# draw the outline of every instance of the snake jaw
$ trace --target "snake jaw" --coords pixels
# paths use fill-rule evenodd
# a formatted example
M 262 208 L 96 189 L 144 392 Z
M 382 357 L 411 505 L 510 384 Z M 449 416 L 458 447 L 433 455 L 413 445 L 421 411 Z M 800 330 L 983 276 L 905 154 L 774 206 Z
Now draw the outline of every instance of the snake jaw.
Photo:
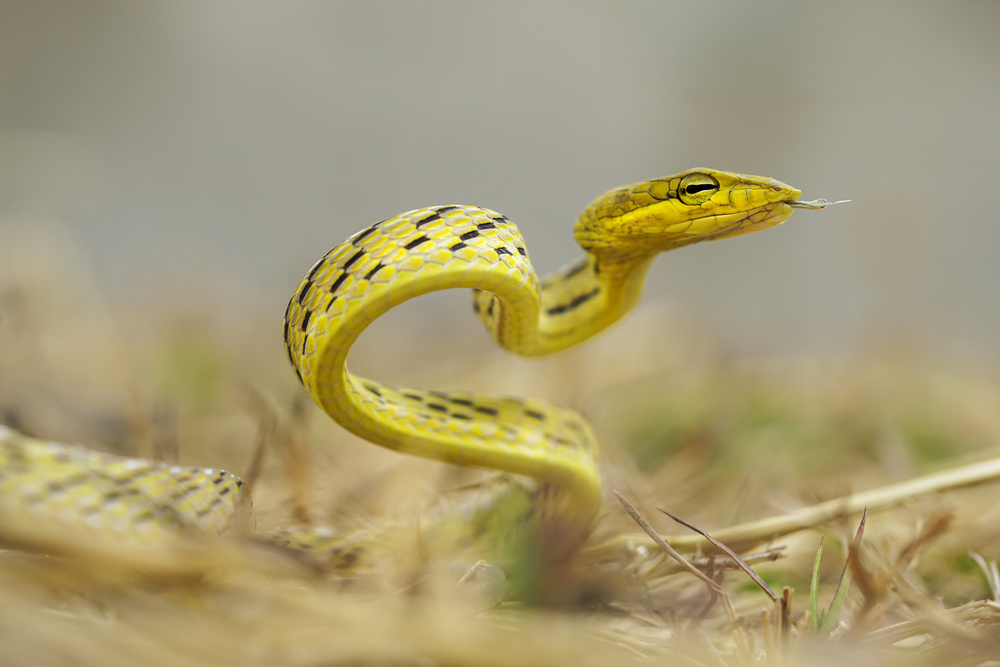
M 783 201 L 774 203 L 753 211 L 733 226 L 729 228 L 725 228 L 717 233 L 696 240 L 720 240 L 748 234 L 772 228 L 781 224 L 792 214 L 793 209 L 788 202 Z

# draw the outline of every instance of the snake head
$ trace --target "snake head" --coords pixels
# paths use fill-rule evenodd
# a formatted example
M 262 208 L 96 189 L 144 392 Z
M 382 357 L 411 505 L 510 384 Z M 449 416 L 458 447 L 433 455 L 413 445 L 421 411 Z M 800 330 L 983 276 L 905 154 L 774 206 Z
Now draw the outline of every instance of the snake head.
M 793 212 L 789 202 L 797 201 L 802 192 L 790 186 L 770 178 L 723 172 L 705 168 L 696 168 L 674 175 L 611 190 L 593 202 L 582 214 L 575 230 L 577 241 L 585 249 L 599 255 L 643 256 L 702 241 L 728 238 L 769 228 L 782 223 Z

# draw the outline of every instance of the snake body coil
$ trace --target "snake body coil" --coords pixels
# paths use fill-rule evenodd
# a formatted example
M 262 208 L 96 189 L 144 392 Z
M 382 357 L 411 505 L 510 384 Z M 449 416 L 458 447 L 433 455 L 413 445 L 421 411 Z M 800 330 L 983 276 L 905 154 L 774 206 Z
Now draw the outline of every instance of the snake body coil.
M 284 334 L 288 356 L 298 376 L 318 405 L 338 423 L 361 437 L 391 449 L 464 465 L 480 465 L 540 479 L 534 518 L 549 549 L 561 554 L 584 538 L 603 497 L 596 441 L 588 425 L 578 413 L 540 401 L 479 394 L 434 392 L 393 387 L 353 376 L 346 368 L 347 353 L 359 335 L 372 321 L 397 304 L 438 289 L 474 288 L 474 309 L 498 344 L 519 355 L 538 356 L 557 352 L 595 335 L 629 311 L 638 301 L 646 271 L 655 256 L 662 251 L 703 240 L 725 238 L 774 226 L 787 218 L 800 191 L 770 179 L 700 169 L 613 190 L 591 203 L 576 225 L 575 238 L 588 254 L 559 272 L 539 281 L 529 261 L 525 244 L 517 228 L 500 213 L 473 206 L 442 206 L 413 210 L 362 230 L 323 257 L 300 283 L 286 310 Z
M 315 402 L 345 429 L 384 447 L 458 464 L 488 467 L 537 479 L 529 519 L 555 553 L 565 553 L 585 538 L 603 497 L 597 443 L 587 423 L 577 413 L 534 399 L 392 387 L 352 375 L 345 367 L 350 348 L 365 328 L 390 308 L 428 292 L 453 288 L 474 289 L 474 309 L 498 344 L 519 355 L 540 356 L 563 350 L 596 334 L 628 312 L 638 301 L 647 269 L 657 253 L 700 241 L 725 238 L 773 227 L 788 218 L 801 192 L 776 180 L 696 168 L 677 175 L 612 190 L 593 202 L 580 216 L 574 236 L 586 253 L 580 260 L 539 281 L 517 227 L 499 213 L 479 207 L 450 205 L 419 209 L 382 221 L 357 233 L 322 257 L 299 284 L 285 311 L 284 338 L 290 363 Z M 0 428 L 0 517 L 59 515 L 72 522 L 74 506 L 84 521 L 111 532 L 132 534 L 189 525 L 218 532 L 239 505 L 246 487 L 230 473 L 105 456 L 28 438 Z

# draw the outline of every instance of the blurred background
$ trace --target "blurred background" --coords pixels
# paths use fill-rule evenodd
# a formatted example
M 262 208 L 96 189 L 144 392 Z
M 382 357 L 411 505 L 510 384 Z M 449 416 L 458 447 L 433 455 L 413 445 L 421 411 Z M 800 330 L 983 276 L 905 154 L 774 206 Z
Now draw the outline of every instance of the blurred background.
M 468 293 L 436 294 L 403 305 L 374 324 L 351 357 L 351 368 L 381 380 L 415 386 L 531 395 L 579 409 L 593 422 L 602 442 L 606 480 L 647 511 L 661 505 L 709 530 L 996 454 L 1000 438 L 1000 221 L 994 196 L 1000 182 L 1000 2 L 628 2 L 292 2 L 174 0 L 163 2 L 0 0 L 0 422 L 31 434 L 126 453 L 231 469 L 248 477 L 255 442 L 275 452 L 252 485 L 260 527 L 294 519 L 344 525 L 384 514 L 411 518 L 443 489 L 461 486 L 469 472 L 363 445 L 311 407 L 284 358 L 280 321 L 289 295 L 317 259 L 352 233 L 396 213 L 439 203 L 479 204 L 502 212 L 519 225 L 538 273 L 551 271 L 580 254 L 570 234 L 580 209 L 612 187 L 701 166 L 773 177 L 802 189 L 804 199 L 854 200 L 822 211 L 798 211 L 777 230 L 667 253 L 654 264 L 640 310 L 593 342 L 544 361 L 520 361 L 496 348 L 471 312 Z M 956 528 L 921 565 L 929 593 L 957 604 L 989 595 L 968 550 L 998 560 L 996 486 L 956 499 Z M 932 499 L 913 499 L 902 517 L 870 517 L 866 541 L 909 545 L 917 524 L 940 508 Z M 815 534 L 776 581 L 808 591 Z M 636 529 L 613 501 L 607 501 L 595 539 Z M 340 626 L 318 619 L 316 637 Z M 183 641 L 208 645 L 185 629 Z
M 606 433 L 601 439 L 664 451 L 707 428 L 733 438 L 744 426 L 717 427 L 742 370 L 701 384 L 684 376 L 757 360 L 788 393 L 811 382 L 820 396 L 866 385 L 878 420 L 892 420 L 886 402 L 916 383 L 904 368 L 918 367 L 978 382 L 977 389 L 944 392 L 963 400 L 975 426 L 930 439 L 901 426 L 908 447 L 922 438 L 943 452 L 994 442 L 993 404 L 1000 404 L 999 224 L 992 193 L 1000 179 L 1000 44 L 996 3 L 575 2 L 531 3 L 399 2 L 0 2 L 0 421 L 39 434 L 119 447 L 149 455 L 166 456 L 156 439 L 179 441 L 196 461 L 191 443 L 208 432 L 196 415 L 230 414 L 240 381 L 284 404 L 301 393 L 285 361 L 279 333 L 285 302 L 313 261 L 356 230 L 400 212 L 437 203 L 472 203 L 502 211 L 520 226 L 540 274 L 578 256 L 570 231 L 580 210 L 606 189 L 699 166 L 770 176 L 802 188 L 804 198 L 851 199 L 852 203 L 820 211 L 800 211 L 774 231 L 666 254 L 653 267 L 641 310 L 596 342 L 552 361 L 522 362 L 495 348 L 470 312 L 467 293 L 436 294 L 403 305 L 362 336 L 351 367 L 373 377 L 404 384 L 537 395 L 582 409 Z M 243 469 L 258 410 L 243 405 L 238 437 L 226 425 L 216 438 L 230 457 L 211 461 Z M 913 415 L 951 409 L 920 388 Z M 885 363 L 896 364 L 891 389 L 865 374 Z M 323 440 L 351 441 L 333 425 Z M 859 448 L 884 439 L 866 429 Z
M 473 203 L 503 211 L 521 227 L 540 274 L 578 255 L 570 234 L 575 217 L 589 201 L 611 187 L 699 166 L 770 176 L 800 187 L 804 198 L 853 199 L 853 203 L 821 212 L 797 212 L 785 227 L 761 235 L 688 249 L 662 258 L 653 269 L 645 301 L 688 316 L 735 349 L 777 355 L 841 353 L 874 344 L 915 346 L 972 369 L 996 368 L 1000 333 L 1000 226 L 992 193 L 1000 179 L 1000 39 L 1000 7 L 990 2 L 689 3 L 631 2 L 475 3 L 453 2 L 63 2 L 0 0 L 0 228 L 47 227 L 64 244 L 78 244 L 89 258 L 98 290 L 115 308 L 197 304 L 233 327 L 248 312 L 271 314 L 276 341 L 284 302 L 313 261 L 352 232 L 397 212 L 439 203 Z M 468 320 L 465 294 L 407 308 L 399 317 Z

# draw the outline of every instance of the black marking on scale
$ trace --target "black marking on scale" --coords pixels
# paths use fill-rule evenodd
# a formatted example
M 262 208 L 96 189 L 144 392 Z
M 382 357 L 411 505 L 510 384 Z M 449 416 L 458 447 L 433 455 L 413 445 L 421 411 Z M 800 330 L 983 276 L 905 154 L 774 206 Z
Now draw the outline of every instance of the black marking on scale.
M 418 228 L 426 224 L 441 218 L 439 212 L 434 212 L 425 218 L 415 222 L 415 227 Z
M 300 306 L 302 305 L 305 297 L 309 289 L 312 287 L 313 283 L 311 279 L 311 273 L 310 278 L 304 283 L 298 295 L 297 300 Z
M 331 294 L 336 292 L 338 288 L 342 285 L 348 274 L 345 270 L 331 285 L 329 291 Z
M 348 259 L 342 266 L 343 270 L 346 272 L 348 268 L 365 254 L 365 250 L 358 250 L 358 252 Z
M 430 240 L 427 236 L 422 235 L 418 238 L 411 241 L 404 246 L 405 250 L 410 250 Z
M 552 307 L 545 312 L 549 315 L 558 315 L 573 310 L 596 296 L 600 290 L 599 286 L 588 292 L 577 296 L 567 303 Z
M 318 272 L 326 263 L 324 259 L 320 259 L 314 266 L 310 272 L 307 277 L 307 282 L 312 282 Z
M 377 226 L 372 226 L 358 233 L 351 241 L 353 245 L 357 246 L 358 243 L 376 230 Z

